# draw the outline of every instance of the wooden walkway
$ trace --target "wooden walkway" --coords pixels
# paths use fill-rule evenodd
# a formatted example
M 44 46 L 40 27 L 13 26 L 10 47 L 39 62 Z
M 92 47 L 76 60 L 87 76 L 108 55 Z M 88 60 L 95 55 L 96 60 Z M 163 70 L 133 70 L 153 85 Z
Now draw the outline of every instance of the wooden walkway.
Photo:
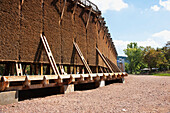
M 71 84 L 75 84 L 86 83 L 94 82 L 103 80 L 107 81 L 112 80 L 124 78 L 124 76 L 127 76 L 127 73 L 98 73 L 94 74 L 72 74 L 57 76 L 59 75 L 39 75 L 21 76 L 4 76 L 0 77 L 0 91 L 20 90 L 35 89 L 40 88 L 53 87 Z

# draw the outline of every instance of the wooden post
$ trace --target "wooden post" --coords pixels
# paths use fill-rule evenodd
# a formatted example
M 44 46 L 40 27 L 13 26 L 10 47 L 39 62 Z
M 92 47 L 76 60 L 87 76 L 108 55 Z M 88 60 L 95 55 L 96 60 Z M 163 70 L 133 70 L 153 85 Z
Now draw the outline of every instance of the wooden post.
M 70 66 L 70 74 L 74 74 L 74 71 L 73 66 Z
M 41 70 L 40 75 L 43 75 L 43 64 L 41 62 Z
M 90 7 L 89 15 L 86 25 L 86 29 L 87 29 L 89 22 L 92 10 L 92 7 Z
M 74 74 L 76 74 L 76 66 L 74 66 Z
M 98 70 L 98 66 L 96 66 L 96 73 L 100 72 Z
M 34 67 L 33 69 L 33 64 L 30 64 L 30 75 L 33 75 L 33 71 Z
M 76 71 L 77 69 L 76 74 L 79 74 L 80 73 L 80 69 L 79 71 L 80 67 L 78 65 L 77 67 Z
M 82 74 L 85 74 L 85 70 L 83 66 L 82 69 Z

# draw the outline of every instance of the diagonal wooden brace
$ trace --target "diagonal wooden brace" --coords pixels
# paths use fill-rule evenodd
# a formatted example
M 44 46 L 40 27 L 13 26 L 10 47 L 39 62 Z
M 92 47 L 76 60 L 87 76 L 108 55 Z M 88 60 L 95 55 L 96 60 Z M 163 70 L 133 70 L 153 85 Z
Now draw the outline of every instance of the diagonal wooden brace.
M 64 13 L 67 0 L 64 0 L 64 4 L 61 15 L 59 22 L 60 25 L 63 18 Z
M 89 22 L 92 10 L 92 7 L 90 7 L 90 9 L 88 19 L 86 25 L 86 29 L 87 29 Z
M 75 3 L 73 9 L 73 14 L 72 15 L 76 14 L 75 13 L 76 8 L 78 3 L 78 0 L 75 0 Z

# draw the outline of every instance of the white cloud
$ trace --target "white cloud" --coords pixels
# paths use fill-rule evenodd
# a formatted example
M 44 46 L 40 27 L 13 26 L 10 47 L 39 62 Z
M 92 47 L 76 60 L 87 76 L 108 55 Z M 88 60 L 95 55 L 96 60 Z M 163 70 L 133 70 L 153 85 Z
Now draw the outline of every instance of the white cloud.
M 167 10 L 170 11 L 170 0 L 164 1 L 160 0 L 159 3 L 159 4 Z
M 90 0 L 93 2 L 97 5 L 102 12 L 106 12 L 108 10 L 112 10 L 119 11 L 124 8 L 127 8 L 128 6 L 129 5 L 122 0 Z
M 144 41 L 134 41 L 135 42 L 139 43 L 138 44 L 138 46 L 144 46 L 142 47 L 150 46 L 155 48 L 160 47 L 166 46 L 164 45 L 168 42 L 166 41 L 170 41 L 170 31 L 166 30 L 156 33 L 154 33 L 151 37 Z M 113 40 L 114 43 L 116 47 L 118 54 L 118 55 L 123 56 L 125 56 L 124 52 L 122 51 L 127 48 L 127 44 L 131 43 L 132 42 L 134 42 L 132 41 L 128 41 L 118 40 Z
M 156 5 L 153 6 L 151 6 L 151 9 L 154 11 L 159 11 L 160 9 L 161 8 Z

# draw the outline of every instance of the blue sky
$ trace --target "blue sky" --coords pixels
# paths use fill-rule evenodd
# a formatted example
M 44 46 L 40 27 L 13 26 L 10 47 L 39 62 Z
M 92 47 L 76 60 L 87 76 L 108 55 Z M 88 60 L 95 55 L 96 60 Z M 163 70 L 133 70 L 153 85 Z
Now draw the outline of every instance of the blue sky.
M 109 27 L 109 31 L 114 42 L 118 53 L 118 55 L 124 56 L 125 55 L 123 51 L 126 47 L 128 43 L 133 42 L 137 42 L 139 46 L 151 46 L 155 48 L 157 47 L 161 47 L 165 45 L 167 41 L 170 41 L 170 0 L 90 0 L 93 2 L 98 5 L 99 8 L 102 12 L 102 16 L 105 17 L 106 22 L 108 27 Z

